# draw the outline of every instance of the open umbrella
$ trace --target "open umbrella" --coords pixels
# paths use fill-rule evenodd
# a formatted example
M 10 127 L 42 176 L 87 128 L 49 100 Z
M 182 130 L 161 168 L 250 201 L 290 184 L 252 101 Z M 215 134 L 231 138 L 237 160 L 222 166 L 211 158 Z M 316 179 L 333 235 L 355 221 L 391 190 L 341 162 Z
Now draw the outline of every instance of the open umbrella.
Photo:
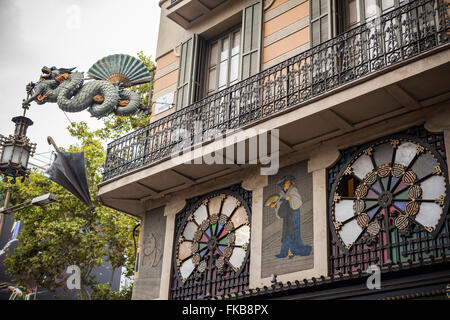
M 51 137 L 48 137 L 48 142 L 54 146 L 56 150 L 56 158 L 50 167 L 45 173 L 46 177 L 58 184 L 69 191 L 88 206 L 92 210 L 93 208 L 87 179 L 86 160 L 84 156 L 84 152 L 74 153 L 62 151 L 59 151 Z

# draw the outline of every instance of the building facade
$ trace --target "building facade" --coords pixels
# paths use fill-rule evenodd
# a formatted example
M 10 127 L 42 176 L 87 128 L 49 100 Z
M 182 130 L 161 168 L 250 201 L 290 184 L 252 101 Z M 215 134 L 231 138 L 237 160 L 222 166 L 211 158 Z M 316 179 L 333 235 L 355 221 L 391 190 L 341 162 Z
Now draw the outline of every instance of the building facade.
M 450 66 L 448 2 L 441 0 L 308 0 L 160 0 L 161 14 L 156 60 L 152 121 L 149 125 L 108 144 L 103 183 L 99 185 L 99 197 L 105 205 L 142 219 L 133 299 L 189 299 L 288 298 L 309 299 L 345 298 L 359 299 L 445 298 L 449 280 L 450 228 L 449 204 L 450 116 Z M 381 278 L 381 288 L 370 290 L 366 284 L 370 275 Z

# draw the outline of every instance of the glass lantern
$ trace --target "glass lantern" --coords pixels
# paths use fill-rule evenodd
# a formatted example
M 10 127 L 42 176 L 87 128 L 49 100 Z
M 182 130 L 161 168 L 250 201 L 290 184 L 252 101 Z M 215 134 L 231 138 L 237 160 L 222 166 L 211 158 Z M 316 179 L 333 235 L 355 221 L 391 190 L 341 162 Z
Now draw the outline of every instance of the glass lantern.
M 36 143 L 31 143 L 28 137 L 26 136 L 27 128 L 33 124 L 32 120 L 23 116 L 13 117 L 12 121 L 15 123 L 15 129 L 14 134 L 8 137 L 0 136 L 0 144 L 2 152 L 0 158 L 0 172 L 5 178 L 12 177 L 12 182 L 15 183 L 16 178 L 21 177 L 22 181 L 29 175 L 28 162 L 30 156 L 33 156 L 36 147 Z

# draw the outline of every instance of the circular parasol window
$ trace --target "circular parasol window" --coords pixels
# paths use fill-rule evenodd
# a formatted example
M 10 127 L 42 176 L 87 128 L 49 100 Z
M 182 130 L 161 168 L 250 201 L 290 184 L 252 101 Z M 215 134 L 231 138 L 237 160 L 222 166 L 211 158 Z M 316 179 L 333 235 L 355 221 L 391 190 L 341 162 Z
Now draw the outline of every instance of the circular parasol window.
M 341 171 L 332 187 L 329 203 L 330 207 L 330 225 L 336 242 L 347 252 L 351 249 L 355 242 L 363 236 L 367 237 L 367 243 L 371 242 L 384 230 L 391 228 L 397 228 L 400 233 L 407 233 L 409 229 L 415 225 L 422 228 L 434 236 L 438 232 L 448 208 L 448 178 L 446 165 L 440 154 L 430 146 L 417 139 L 406 136 L 396 136 L 376 141 L 361 148 Z
M 236 196 L 225 193 L 219 193 L 199 201 L 185 220 L 177 235 L 176 256 L 176 264 L 178 277 L 184 284 L 192 275 L 198 278 L 206 276 L 210 277 L 231 270 L 237 273 L 241 270 L 248 257 L 250 237 L 249 208 Z

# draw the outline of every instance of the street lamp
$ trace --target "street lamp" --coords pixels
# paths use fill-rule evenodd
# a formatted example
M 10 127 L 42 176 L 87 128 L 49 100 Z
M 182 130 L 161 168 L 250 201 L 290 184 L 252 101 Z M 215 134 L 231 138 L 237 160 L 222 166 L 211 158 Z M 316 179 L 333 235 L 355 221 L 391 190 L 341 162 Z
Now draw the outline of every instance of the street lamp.
M 33 156 L 36 148 L 36 144 L 30 142 L 30 141 L 26 134 L 28 127 L 32 125 L 33 121 L 23 115 L 15 117 L 11 120 L 15 123 L 15 129 L 14 134 L 7 137 L 0 135 L 0 146 L 2 151 L 0 159 L 0 174 L 4 176 L 4 180 L 8 182 L 8 177 L 12 177 L 12 183 L 16 183 L 16 178 L 22 177 L 22 183 L 31 171 L 27 167 L 30 156 Z
M 33 121 L 25 116 L 26 112 L 29 108 L 29 104 L 23 104 L 22 107 L 24 110 L 22 116 L 15 117 L 11 120 L 15 123 L 15 129 L 14 134 L 7 137 L 0 135 L 0 146 L 1 150 L 0 161 L 0 175 L 3 175 L 5 182 L 8 182 L 8 177 L 12 177 L 11 181 L 14 185 L 16 178 L 20 178 L 23 183 L 30 173 L 30 171 L 27 166 L 30 157 L 34 155 L 36 147 L 36 143 L 31 143 L 29 139 L 26 135 L 28 127 L 32 125 Z M 8 188 L 2 212 L 8 207 L 12 189 Z M 5 220 L 3 214 L 0 214 L 0 237 L 1 235 Z M 26 87 L 28 100 L 32 89 L 32 84 L 28 84 Z
M 10 214 L 14 212 L 18 211 L 31 206 L 37 206 L 42 207 L 46 205 L 57 201 L 56 195 L 52 194 L 53 193 L 49 193 L 44 195 L 36 197 L 31 200 L 21 204 L 15 206 L 9 207 L 5 207 L 1 209 L 0 208 L 0 213 L 6 214 Z

